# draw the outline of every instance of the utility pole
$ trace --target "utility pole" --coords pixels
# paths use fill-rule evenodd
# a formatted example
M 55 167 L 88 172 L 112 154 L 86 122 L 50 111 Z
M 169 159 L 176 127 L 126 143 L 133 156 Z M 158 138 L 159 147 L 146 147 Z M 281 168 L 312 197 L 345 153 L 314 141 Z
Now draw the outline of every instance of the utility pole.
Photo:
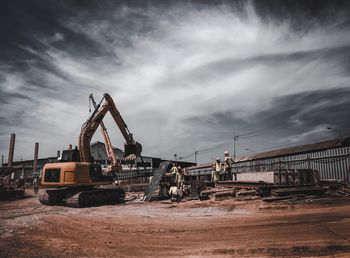
M 236 135 L 235 131 L 234 130 L 233 137 L 233 156 L 235 160 L 236 156 L 236 146 L 235 142 L 238 141 L 239 135 Z
M 197 157 L 198 151 L 196 151 L 194 152 L 195 158 L 195 162 L 197 165 Z
M 235 159 L 235 139 L 234 141 L 235 137 L 235 129 L 233 132 L 233 153 Z
M 176 166 L 177 166 L 177 154 L 174 154 L 174 158 Z

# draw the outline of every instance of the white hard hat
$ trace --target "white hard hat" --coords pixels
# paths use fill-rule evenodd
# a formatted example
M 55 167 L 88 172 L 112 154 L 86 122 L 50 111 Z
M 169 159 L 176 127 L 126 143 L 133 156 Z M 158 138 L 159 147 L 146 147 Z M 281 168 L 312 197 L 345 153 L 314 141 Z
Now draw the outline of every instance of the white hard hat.
M 228 155 L 229 153 L 230 152 L 226 151 L 225 150 L 224 155 Z
M 221 159 L 219 158 L 215 159 L 218 161 Z

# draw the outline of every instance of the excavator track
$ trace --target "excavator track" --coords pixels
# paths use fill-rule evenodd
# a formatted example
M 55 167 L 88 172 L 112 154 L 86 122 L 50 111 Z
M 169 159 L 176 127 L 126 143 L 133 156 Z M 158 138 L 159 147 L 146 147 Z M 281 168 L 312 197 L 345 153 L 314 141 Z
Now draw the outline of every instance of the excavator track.
M 102 189 L 95 189 L 87 191 L 83 191 L 79 192 L 72 196 L 67 198 L 66 201 L 66 206 L 78 208 L 83 207 L 88 207 L 106 204 L 114 204 L 123 202 L 125 197 L 125 193 L 123 189 L 117 188 L 104 188 L 106 189 L 100 188 Z
M 45 190 L 43 194 L 39 196 L 39 201 L 44 204 L 49 205 L 64 205 L 70 207 L 78 208 L 96 206 L 108 204 L 114 204 L 123 202 L 125 197 L 125 193 L 123 189 L 119 188 L 102 188 L 80 189 L 76 189 L 63 188 L 59 189 L 53 189 Z
M 67 191 L 67 188 L 62 188 L 58 189 L 48 189 L 39 195 L 39 200 L 42 204 L 49 205 L 64 205 L 64 202 Z

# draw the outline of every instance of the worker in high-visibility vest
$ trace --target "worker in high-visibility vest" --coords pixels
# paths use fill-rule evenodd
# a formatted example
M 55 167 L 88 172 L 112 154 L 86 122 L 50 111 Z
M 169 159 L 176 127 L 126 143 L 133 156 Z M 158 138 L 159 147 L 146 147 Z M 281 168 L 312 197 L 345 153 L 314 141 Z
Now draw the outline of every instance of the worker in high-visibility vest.
M 184 181 L 184 173 L 181 167 L 182 166 L 178 166 L 177 170 L 176 179 L 176 184 L 178 188 L 182 190 L 183 185 Z
M 234 161 L 229 155 L 229 152 L 227 151 L 225 151 L 224 154 L 224 170 L 225 180 L 232 180 L 232 163 L 233 165 Z M 237 176 L 236 173 L 233 173 L 234 174 L 234 178 L 235 182 L 237 180 Z
M 223 181 L 222 174 L 222 166 L 220 158 L 217 158 L 215 162 L 213 163 L 212 180 L 214 182 L 216 182 L 220 180 Z

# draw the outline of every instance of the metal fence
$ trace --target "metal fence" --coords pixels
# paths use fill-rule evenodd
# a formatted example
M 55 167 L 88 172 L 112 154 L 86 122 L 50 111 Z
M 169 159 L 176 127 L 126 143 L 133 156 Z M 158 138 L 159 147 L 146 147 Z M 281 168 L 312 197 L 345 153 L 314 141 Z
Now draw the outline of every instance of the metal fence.
M 142 169 L 139 169 L 135 170 L 125 171 L 118 173 L 115 174 L 115 178 L 118 180 L 125 180 L 135 178 L 147 178 L 147 179 L 154 174 L 154 170 L 156 169 L 145 169 L 147 170 Z
M 292 170 L 297 169 L 311 169 L 319 171 L 321 179 L 342 179 L 345 183 L 350 184 L 350 147 L 342 147 L 304 154 L 299 154 L 281 157 L 258 160 L 238 162 L 233 167 L 233 171 L 239 173 L 251 171 L 270 171 L 282 169 Z

